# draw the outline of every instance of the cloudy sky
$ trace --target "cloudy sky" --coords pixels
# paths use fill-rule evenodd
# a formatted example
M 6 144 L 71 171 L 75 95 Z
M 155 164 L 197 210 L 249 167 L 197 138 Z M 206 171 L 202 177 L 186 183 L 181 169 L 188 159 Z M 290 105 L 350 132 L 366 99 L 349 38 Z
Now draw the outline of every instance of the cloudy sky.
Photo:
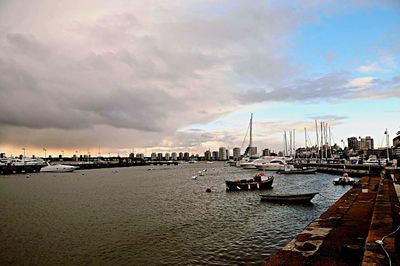
M 42 155 L 44 147 L 51 154 L 93 153 L 120 154 L 131 152 L 156 152 L 189 151 L 193 153 L 202 153 L 209 148 L 242 146 L 251 112 L 254 112 L 254 140 L 259 149 L 267 147 L 277 151 L 282 149 L 282 135 L 284 130 L 296 129 L 297 145 L 304 145 L 304 128 L 308 129 L 311 141 L 315 144 L 314 119 L 328 122 L 331 126 L 333 139 L 337 142 L 350 136 L 372 136 L 379 147 L 383 142 L 385 128 L 392 136 L 400 127 L 400 5 L 398 1 L 346 1 L 345 5 L 340 1 L 223 1 L 213 0 L 87 1 L 35 1 L 1 0 L 0 5 L 0 151 L 15 155 L 22 153 L 23 146 L 28 154 Z

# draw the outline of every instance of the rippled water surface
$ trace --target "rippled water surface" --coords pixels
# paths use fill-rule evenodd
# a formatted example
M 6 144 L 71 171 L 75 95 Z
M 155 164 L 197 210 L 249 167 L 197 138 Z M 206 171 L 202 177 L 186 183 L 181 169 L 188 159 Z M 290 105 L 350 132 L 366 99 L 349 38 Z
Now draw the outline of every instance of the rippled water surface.
M 24 175 L 0 176 L 0 265 L 181 265 L 259 265 L 280 248 L 329 207 L 334 201 L 316 195 L 312 205 L 289 205 L 260 202 L 259 191 L 225 193 L 224 179 L 251 178 L 257 171 L 226 167 L 221 163 L 198 163 L 175 166 L 157 166 L 129 168 L 86 170 L 60 174 L 46 173 L 32 174 L 29 179 Z M 319 192 L 329 198 L 338 199 L 348 188 L 332 185 L 333 176 L 324 174 L 283 176 L 275 174 L 274 188 L 262 193 L 286 193 Z M 191 177 L 204 168 L 208 173 L 194 181 Z M 212 193 L 205 193 L 206 188 L 212 188 Z

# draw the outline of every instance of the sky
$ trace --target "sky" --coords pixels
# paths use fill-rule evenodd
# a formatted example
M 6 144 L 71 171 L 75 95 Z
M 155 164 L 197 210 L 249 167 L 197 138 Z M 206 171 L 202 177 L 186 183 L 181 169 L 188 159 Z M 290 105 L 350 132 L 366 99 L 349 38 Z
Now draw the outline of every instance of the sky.
M 221 0 L 121 1 L 90 0 L 82 1 L 39 1 L 1 0 L 0 5 L 0 151 L 10 155 L 20 155 L 24 147 L 27 156 L 49 154 L 116 154 L 187 151 L 202 154 L 207 149 L 216 150 L 221 146 L 245 148 L 249 142 L 245 138 L 251 113 L 254 113 L 253 132 L 254 143 L 260 151 L 265 148 L 278 151 L 283 149 L 283 131 L 296 130 L 296 146 L 305 146 L 305 127 L 309 144 L 315 144 L 315 120 L 327 122 L 331 129 L 333 141 L 339 144 L 351 136 L 372 136 L 375 140 L 375 146 L 385 146 L 385 129 L 392 138 L 400 127 L 400 1 L 314 1 L 225 1 Z

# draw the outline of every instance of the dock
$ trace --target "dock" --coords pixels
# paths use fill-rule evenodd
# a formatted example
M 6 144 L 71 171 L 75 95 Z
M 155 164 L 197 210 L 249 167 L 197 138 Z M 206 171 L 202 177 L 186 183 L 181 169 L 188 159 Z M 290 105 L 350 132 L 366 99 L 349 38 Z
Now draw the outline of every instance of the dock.
M 400 179 L 398 171 L 384 171 L 378 176 L 365 176 L 327 210 L 311 223 L 283 248 L 265 262 L 264 266 L 289 265 L 389 265 L 389 258 L 392 265 L 400 265 L 400 210 L 399 199 L 396 189 L 400 192 L 398 183 Z
M 359 164 L 337 164 L 317 163 L 303 163 L 299 166 L 310 168 L 316 168 L 318 172 L 331 174 L 338 175 L 343 175 L 344 172 L 352 176 L 360 177 L 365 176 L 378 176 L 381 172 L 384 167 L 379 165 Z
M 111 168 L 126 167 L 144 166 L 159 165 L 177 165 L 180 163 L 177 161 L 150 161 L 138 160 L 132 161 L 126 160 L 106 161 L 102 162 L 90 161 L 74 161 L 70 160 L 68 161 L 53 161 L 53 163 L 58 163 L 67 165 L 78 166 L 80 170 L 89 169 Z M 0 165 L 0 175 L 5 175 L 27 173 L 34 173 L 39 172 L 42 167 L 46 166 L 46 164 L 39 165 Z

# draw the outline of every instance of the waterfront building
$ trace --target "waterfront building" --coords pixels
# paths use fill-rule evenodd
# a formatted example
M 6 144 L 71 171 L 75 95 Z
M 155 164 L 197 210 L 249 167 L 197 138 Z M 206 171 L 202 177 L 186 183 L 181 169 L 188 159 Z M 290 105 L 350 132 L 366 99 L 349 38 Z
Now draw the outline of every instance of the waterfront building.
M 155 152 L 151 153 L 151 160 L 154 160 L 152 161 L 156 160 L 157 156 Z
M 251 157 L 257 156 L 257 147 L 250 147 L 250 146 L 246 148 L 245 155 L 247 155 Z
M 165 153 L 165 160 L 168 161 L 170 160 L 170 154 L 169 153 Z
M 131 159 L 135 157 L 135 154 L 134 153 L 130 153 L 129 155 L 129 159 L 130 157 Z
M 218 160 L 219 156 L 219 155 L 218 151 L 213 151 L 212 154 L 212 159 L 214 160 Z
M 137 155 L 136 153 L 136 158 L 140 159 L 144 159 L 144 157 L 145 157 L 143 153 L 138 153 Z
M 233 147 L 233 159 L 236 160 L 240 160 L 241 155 L 240 154 L 240 149 L 239 147 L 235 147 L 234 149 Z
M 176 152 L 172 152 L 171 156 L 173 161 L 176 161 L 177 159 L 177 153 Z
M 219 150 L 219 157 L 218 159 L 222 161 L 225 160 L 226 160 L 226 148 L 224 147 L 220 147 Z
M 360 148 L 360 144 L 357 137 L 351 137 L 347 139 L 348 141 L 348 146 L 349 150 L 359 150 Z
M 157 160 L 162 161 L 163 159 L 163 154 L 162 153 L 158 153 L 157 156 Z
M 185 161 L 189 161 L 190 159 L 190 157 L 189 152 L 185 152 L 183 155 L 184 162 Z
M 271 153 L 269 149 L 267 147 L 265 150 L 264 148 L 262 155 L 265 156 L 270 156 L 270 152 Z
M 229 149 L 226 149 L 226 160 L 229 160 L 230 158 L 230 156 Z
M 400 146 L 400 131 L 399 132 L 398 130 L 397 135 L 394 139 L 393 137 L 393 146 L 396 147 Z
M 212 155 L 210 151 L 209 150 L 205 151 L 204 156 L 204 157 L 206 161 L 211 161 L 211 155 Z
M 179 159 L 181 162 L 184 158 L 184 156 L 182 152 L 179 152 Z
M 373 139 L 369 136 L 364 137 L 366 138 L 361 138 L 360 141 L 360 149 L 364 150 L 373 149 L 374 149 L 374 143 Z

